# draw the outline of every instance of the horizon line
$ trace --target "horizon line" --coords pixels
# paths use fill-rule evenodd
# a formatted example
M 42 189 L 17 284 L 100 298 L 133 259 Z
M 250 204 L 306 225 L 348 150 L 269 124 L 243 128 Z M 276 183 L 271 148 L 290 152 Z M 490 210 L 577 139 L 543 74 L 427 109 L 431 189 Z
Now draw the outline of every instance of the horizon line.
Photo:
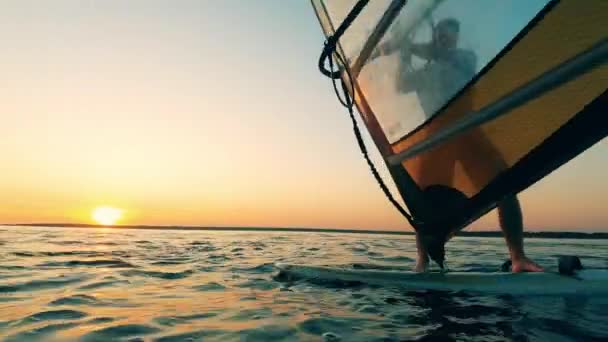
M 334 233 L 375 234 L 398 235 L 414 235 L 415 231 L 401 230 L 381 230 L 359 229 L 337 228 L 289 227 L 271 227 L 237 226 L 233 227 L 211 226 L 171 225 L 106 225 L 79 223 L 46 223 L 18 223 L 0 224 L 3 226 L 14 226 L 60 228 L 91 228 L 124 229 L 159 230 L 187 230 L 210 231 L 268 231 L 291 232 L 309 232 Z M 524 237 L 565 238 L 572 237 L 608 239 L 608 232 L 587 232 L 565 231 L 524 231 Z M 503 233 L 499 230 L 485 230 L 467 231 L 463 230 L 458 232 L 457 236 L 503 237 Z

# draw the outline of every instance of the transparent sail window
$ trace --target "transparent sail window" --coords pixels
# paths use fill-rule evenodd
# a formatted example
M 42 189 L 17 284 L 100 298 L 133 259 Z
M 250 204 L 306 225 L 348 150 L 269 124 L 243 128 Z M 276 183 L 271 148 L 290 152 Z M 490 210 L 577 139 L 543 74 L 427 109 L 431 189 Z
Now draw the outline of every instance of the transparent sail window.
M 426 0 L 410 0 L 403 8 L 358 74 L 358 82 L 385 135 L 391 143 L 396 142 L 433 117 L 506 47 L 547 4 L 548 0 L 534 0 L 517 2 L 461 0 L 430 1 Z M 343 37 L 341 44 L 350 63 L 354 62 L 361 52 L 361 48 L 377 24 L 385 9 L 390 5 L 390 1 L 374 1 L 374 7 L 363 11 L 360 18 L 355 21 L 354 31 Z

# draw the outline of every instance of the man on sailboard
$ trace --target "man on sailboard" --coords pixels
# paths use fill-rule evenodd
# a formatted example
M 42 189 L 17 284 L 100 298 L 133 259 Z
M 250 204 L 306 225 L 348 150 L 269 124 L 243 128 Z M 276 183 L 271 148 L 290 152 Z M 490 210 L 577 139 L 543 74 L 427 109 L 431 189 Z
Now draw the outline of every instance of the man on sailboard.
M 464 49 L 458 47 L 460 24 L 458 20 L 453 18 L 447 18 L 438 22 L 433 28 L 433 36 L 431 42 L 418 44 L 410 42 L 407 35 L 397 33 L 396 38 L 380 45 L 371 57 L 372 59 L 397 52 L 400 56 L 400 74 L 396 86 L 401 93 L 416 92 L 420 104 L 428 120 L 435 114 L 471 80 L 476 74 L 477 57 L 473 51 Z M 454 169 L 457 161 L 467 173 L 472 175 L 471 179 L 483 180 L 505 168 L 505 163 L 499 152 L 494 149 L 491 143 L 478 128 L 468 134 L 464 153 L 443 153 L 441 157 L 428 153 L 420 158 L 421 172 L 419 183 L 428 186 L 439 178 L 447 179 L 453 177 Z M 498 205 L 498 213 L 501 227 L 509 249 L 511 260 L 511 268 L 513 272 L 536 272 L 544 270 L 525 255 L 523 245 L 523 221 L 521 209 L 517 197 L 513 195 L 505 198 Z M 429 258 L 429 239 L 442 239 L 441 249 L 453 234 L 444 237 L 424 236 L 426 232 L 416 231 L 417 259 L 415 270 L 421 272 L 428 268 Z M 411 60 L 412 54 L 427 61 L 424 67 L 418 70 L 411 69 Z M 467 106 L 461 110 L 470 111 L 474 106 Z M 485 164 L 480 168 L 479 159 L 484 160 Z M 425 175 L 434 180 L 425 181 Z

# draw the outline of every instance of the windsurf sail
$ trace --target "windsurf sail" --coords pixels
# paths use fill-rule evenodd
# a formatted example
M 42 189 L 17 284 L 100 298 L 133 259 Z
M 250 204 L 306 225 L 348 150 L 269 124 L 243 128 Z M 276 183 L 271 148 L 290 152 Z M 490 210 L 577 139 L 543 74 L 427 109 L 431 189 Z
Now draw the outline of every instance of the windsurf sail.
M 608 0 L 533 0 L 522 2 L 455 0 L 311 0 L 327 40 L 319 62 L 322 73 L 341 83 L 346 99 L 342 102 L 351 110 L 356 107 L 387 167 L 408 210 L 400 208 L 372 166 L 372 170 L 390 199 L 408 219 L 415 229 L 445 239 L 497 206 L 505 197 L 514 196 L 596 143 L 608 134 L 606 122 L 608 103 Z

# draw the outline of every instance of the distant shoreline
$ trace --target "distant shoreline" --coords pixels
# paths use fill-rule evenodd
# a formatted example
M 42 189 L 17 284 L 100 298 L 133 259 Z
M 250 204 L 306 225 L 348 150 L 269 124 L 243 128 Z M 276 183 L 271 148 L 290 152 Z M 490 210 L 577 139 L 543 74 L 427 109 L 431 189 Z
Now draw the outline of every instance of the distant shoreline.
M 163 230 L 222 231 L 266 232 L 301 232 L 334 233 L 369 234 L 390 235 L 414 235 L 413 231 L 393 231 L 371 230 L 340 229 L 312 228 L 284 228 L 262 227 L 215 227 L 193 226 L 162 226 L 140 225 L 124 225 L 106 226 L 90 224 L 46 223 L 24 223 L 20 224 L 2 224 L 6 226 L 45 227 L 54 228 L 99 228 L 122 229 Z M 585 233 L 583 232 L 532 232 L 524 232 L 524 236 L 528 238 L 550 238 L 573 239 L 608 239 L 608 233 L 600 232 Z M 502 232 L 498 231 L 461 231 L 457 236 L 466 237 L 503 237 Z

